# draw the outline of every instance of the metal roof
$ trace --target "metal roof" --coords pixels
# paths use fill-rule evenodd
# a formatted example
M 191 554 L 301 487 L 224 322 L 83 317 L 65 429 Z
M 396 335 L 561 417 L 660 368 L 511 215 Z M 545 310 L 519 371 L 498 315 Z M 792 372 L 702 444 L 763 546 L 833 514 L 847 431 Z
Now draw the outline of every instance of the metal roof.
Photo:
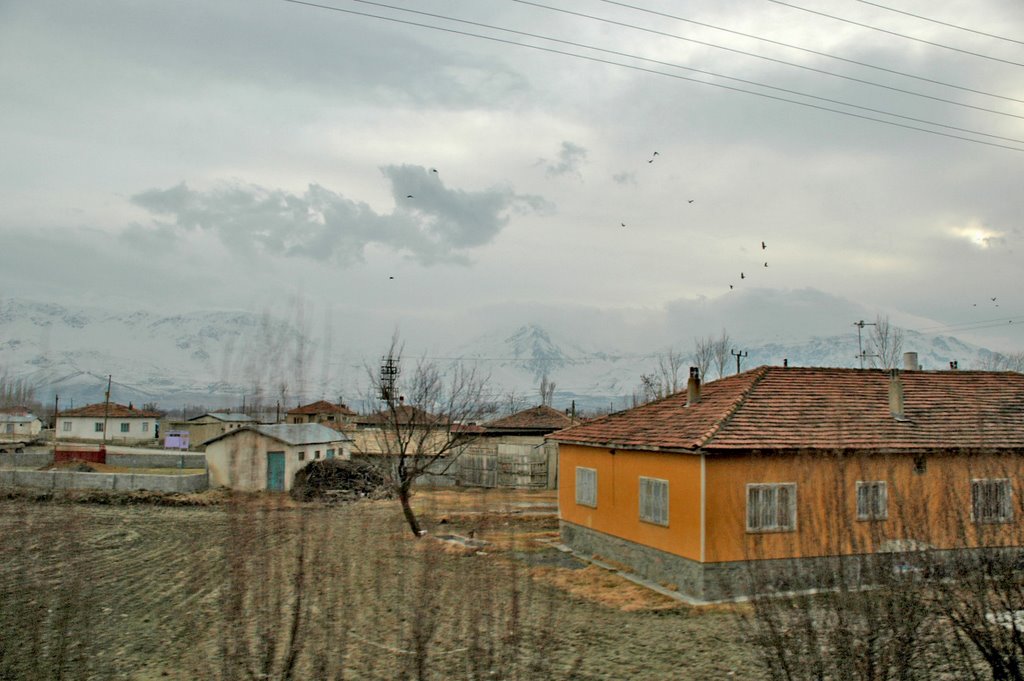
M 223 422 L 256 422 L 256 419 L 244 413 L 238 413 L 208 412 L 188 419 L 189 422 L 194 421 L 206 417 L 210 417 Z
M 308 424 L 299 424 L 253 425 L 243 427 L 223 433 L 205 442 L 207 444 L 245 432 L 255 432 L 291 446 L 326 444 L 338 442 L 349 442 L 353 439 L 346 434 L 320 424 Z

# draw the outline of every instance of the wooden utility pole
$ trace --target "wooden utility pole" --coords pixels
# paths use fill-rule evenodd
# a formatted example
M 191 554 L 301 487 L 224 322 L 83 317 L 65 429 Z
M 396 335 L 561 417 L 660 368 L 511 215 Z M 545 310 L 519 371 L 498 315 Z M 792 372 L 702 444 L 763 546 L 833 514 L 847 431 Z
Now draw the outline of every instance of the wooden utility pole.
M 53 427 L 54 431 L 53 436 L 53 441 L 54 451 L 55 453 L 57 448 L 58 428 L 59 400 L 59 395 L 55 393 L 55 402 L 53 420 Z
M 738 351 L 732 348 L 731 353 L 736 359 L 737 374 L 739 374 L 741 370 L 741 358 L 744 358 L 748 356 L 748 351 Z
M 108 384 L 105 395 L 103 431 L 103 446 L 105 447 L 107 440 L 107 429 L 109 413 L 110 398 L 112 378 L 112 375 L 108 375 Z

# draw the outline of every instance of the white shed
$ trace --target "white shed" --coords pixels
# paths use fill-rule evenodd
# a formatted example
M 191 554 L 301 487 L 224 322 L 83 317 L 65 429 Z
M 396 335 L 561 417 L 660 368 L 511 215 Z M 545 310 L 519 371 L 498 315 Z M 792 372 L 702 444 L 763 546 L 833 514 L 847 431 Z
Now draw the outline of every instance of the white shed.
M 286 491 L 291 488 L 296 471 L 312 461 L 335 458 L 351 459 L 351 438 L 346 434 L 319 424 L 279 424 L 246 426 L 223 433 L 206 442 L 206 458 L 211 485 L 247 491 L 267 490 L 272 491 Z

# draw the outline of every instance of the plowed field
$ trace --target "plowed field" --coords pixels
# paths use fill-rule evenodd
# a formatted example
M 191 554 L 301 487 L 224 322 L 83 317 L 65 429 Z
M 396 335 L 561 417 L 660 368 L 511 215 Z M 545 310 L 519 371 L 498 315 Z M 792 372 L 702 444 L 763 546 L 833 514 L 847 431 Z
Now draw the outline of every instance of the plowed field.
M 554 531 L 553 517 L 533 512 L 537 497 L 420 493 L 417 502 L 432 535 L 454 534 L 489 543 L 467 546 L 410 537 L 396 502 L 368 502 L 345 506 L 296 505 L 284 497 L 245 497 L 204 508 L 171 508 L 152 505 L 111 506 L 18 500 L 0 500 L 0 679 L 212 679 L 261 678 L 404 679 L 696 679 L 760 677 L 753 652 L 741 642 L 742 626 L 728 609 L 693 609 L 664 599 L 595 568 L 588 568 L 533 540 Z

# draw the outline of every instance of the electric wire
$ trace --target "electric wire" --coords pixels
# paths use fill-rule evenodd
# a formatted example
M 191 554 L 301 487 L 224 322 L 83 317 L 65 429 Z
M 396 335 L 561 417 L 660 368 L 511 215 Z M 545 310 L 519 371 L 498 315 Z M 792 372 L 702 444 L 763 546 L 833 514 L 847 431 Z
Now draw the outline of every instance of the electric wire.
M 944 103 L 1003 116 L 1024 119 L 1024 115 L 1010 113 L 969 104 L 893 86 L 795 63 L 708 42 L 597 16 L 547 5 L 529 0 L 512 0 L 518 3 L 568 15 L 575 16 L 674 39 L 702 45 L 787 66 L 884 89 Z M 601 49 L 587 46 L 591 49 Z M 688 68 L 679 65 L 678 68 Z
M 595 0 L 610 5 L 617 6 L 643 13 L 670 19 L 775 45 L 883 72 L 977 94 L 1019 103 L 1024 103 L 1024 99 L 1015 98 L 942 81 L 848 58 L 787 43 L 679 16 L 642 7 L 617 0 Z
M 1019 152 L 1024 152 L 1023 148 L 930 129 L 820 105 L 796 100 L 719 83 L 712 82 L 601 58 L 542 46 L 518 42 L 497 37 L 403 19 L 353 10 L 301 0 L 283 0 L 284 2 L 422 28 L 458 35 L 477 38 L 499 43 L 541 51 L 634 70 L 647 73 L 710 86 L 734 92 L 752 95 L 772 100 L 836 114 L 977 144 Z M 425 14 L 418 11 L 384 5 L 366 0 L 350 0 L 356 2 L 418 14 Z M 928 123 L 934 125 L 1009 141 L 1018 141 L 1012 139 L 975 131 L 963 130 L 942 124 Z M 441 16 L 440 18 L 465 23 L 473 23 Z M 883 113 L 895 117 L 903 117 L 899 114 Z M 555 40 L 539 36 L 540 39 Z M 773 86 L 762 85 L 768 89 Z
M 912 36 L 887 29 L 833 15 L 786 2 L 782 0 L 765 0 L 772 3 L 857 26 L 913 41 L 971 56 L 1015 66 L 1024 66 L 1024 63 L 1013 61 L 979 53 Z
M 943 21 L 906 11 L 898 9 L 867 0 L 853 0 L 861 3 L 933 23 L 987 37 L 1014 43 L 1024 45 L 1024 41 L 1014 39 L 966 27 L 961 25 Z

